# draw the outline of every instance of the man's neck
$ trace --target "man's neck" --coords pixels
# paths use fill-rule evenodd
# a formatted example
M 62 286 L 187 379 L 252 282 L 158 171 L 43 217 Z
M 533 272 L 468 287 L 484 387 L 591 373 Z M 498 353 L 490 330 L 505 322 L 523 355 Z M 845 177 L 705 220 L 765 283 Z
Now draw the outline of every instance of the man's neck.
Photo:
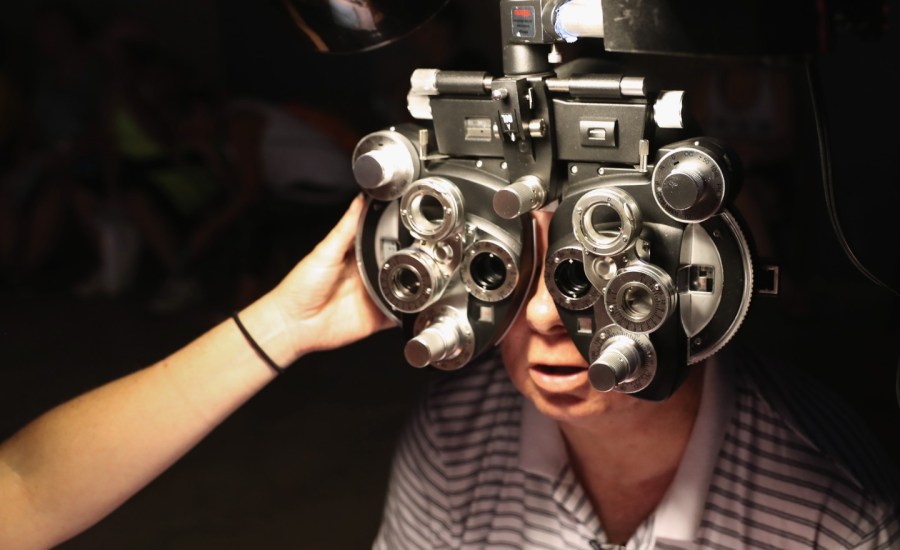
M 661 403 L 641 402 L 613 414 L 599 422 L 588 425 L 560 424 L 572 468 L 586 491 L 600 519 L 609 542 L 625 544 L 644 520 L 650 516 L 663 497 L 674 477 L 688 442 L 699 407 L 702 390 L 703 368 L 694 367 L 682 386 L 672 397 Z

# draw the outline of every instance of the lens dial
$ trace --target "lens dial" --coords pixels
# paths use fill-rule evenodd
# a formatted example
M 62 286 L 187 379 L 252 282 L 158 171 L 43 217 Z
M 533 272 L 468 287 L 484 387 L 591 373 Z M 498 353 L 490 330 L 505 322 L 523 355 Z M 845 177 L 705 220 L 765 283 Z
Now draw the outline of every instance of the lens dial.
M 589 191 L 576 202 L 572 216 L 572 223 L 575 236 L 585 249 L 595 254 L 608 256 L 618 254 L 628 249 L 640 234 L 642 222 L 640 211 L 635 201 L 628 193 L 616 188 L 606 187 Z
M 727 163 L 723 153 L 711 144 L 704 141 L 695 141 L 690 146 L 678 147 L 662 157 L 654 169 L 652 180 L 654 198 L 661 209 L 669 216 L 677 221 L 688 223 L 704 221 L 719 212 L 725 200 L 726 192 L 726 181 Z
M 605 290 L 605 305 L 610 318 L 618 325 L 631 332 L 650 333 L 659 328 L 673 312 L 677 296 L 674 285 L 668 274 L 654 265 L 641 263 L 630 266 L 622 270 L 610 281 Z

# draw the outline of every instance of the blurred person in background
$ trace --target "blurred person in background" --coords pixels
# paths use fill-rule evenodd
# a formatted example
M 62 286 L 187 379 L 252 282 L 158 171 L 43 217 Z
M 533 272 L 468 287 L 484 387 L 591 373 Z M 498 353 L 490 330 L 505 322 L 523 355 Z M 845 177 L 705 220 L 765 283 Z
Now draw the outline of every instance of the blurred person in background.
M 65 3 L 50 3 L 40 7 L 35 18 L 33 74 L 21 85 L 24 112 L 15 136 L 9 136 L 4 173 L 0 177 L 0 212 L 4 212 L 2 251 L 10 276 L 14 281 L 23 282 L 45 268 L 58 246 L 69 218 L 69 204 L 74 188 L 84 183 L 96 181 L 99 176 L 97 151 L 101 80 L 100 68 L 93 55 L 93 34 L 90 27 L 77 9 Z

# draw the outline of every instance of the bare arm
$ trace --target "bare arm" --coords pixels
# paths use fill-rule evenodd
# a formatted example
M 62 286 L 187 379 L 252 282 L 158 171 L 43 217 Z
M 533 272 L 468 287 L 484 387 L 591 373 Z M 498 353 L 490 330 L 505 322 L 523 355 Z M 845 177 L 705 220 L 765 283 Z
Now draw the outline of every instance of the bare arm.
M 162 361 L 83 395 L 42 415 L 0 446 L 0 549 L 45 548 L 66 540 L 100 520 L 171 465 L 275 376 L 248 344 L 230 319 Z M 358 198 L 338 225 L 275 289 L 241 312 L 241 320 L 260 345 L 278 364 L 286 366 L 310 351 L 334 348 L 355 341 L 391 324 L 369 300 L 357 274 L 350 251 L 361 204 Z

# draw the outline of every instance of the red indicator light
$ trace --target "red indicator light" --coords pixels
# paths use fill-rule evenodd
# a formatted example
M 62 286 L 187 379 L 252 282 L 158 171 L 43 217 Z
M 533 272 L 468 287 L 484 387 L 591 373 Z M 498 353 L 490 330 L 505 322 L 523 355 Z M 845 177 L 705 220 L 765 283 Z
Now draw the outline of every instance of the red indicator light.
M 513 14 L 514 16 L 519 17 L 532 17 L 533 13 L 530 9 L 524 9 L 520 8 L 518 9 L 514 9 Z

